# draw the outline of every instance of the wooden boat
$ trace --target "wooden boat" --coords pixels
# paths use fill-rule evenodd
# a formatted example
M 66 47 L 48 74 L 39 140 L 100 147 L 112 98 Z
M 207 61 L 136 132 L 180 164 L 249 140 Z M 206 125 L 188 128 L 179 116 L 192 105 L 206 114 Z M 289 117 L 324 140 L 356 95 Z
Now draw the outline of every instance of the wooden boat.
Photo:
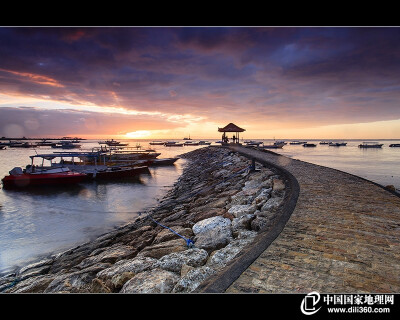
M 307 143 L 307 141 L 294 141 L 290 142 L 290 145 L 301 145 Z
M 16 167 L 9 172 L 10 174 L 2 179 L 3 188 L 7 189 L 16 188 L 25 188 L 35 186 L 62 185 L 69 184 L 75 184 L 81 182 L 86 178 L 86 174 L 82 173 L 73 172 L 66 168 L 58 168 L 46 170 L 42 170 L 34 166 L 28 165 L 26 169 L 23 170 L 21 167 Z
M 162 141 L 153 141 L 148 144 L 152 145 L 164 145 L 164 142 Z
M 329 146 L 345 146 L 348 144 L 345 142 L 331 142 L 330 141 Z
M 280 142 L 274 142 L 274 143 L 270 145 L 266 145 L 264 144 L 263 146 L 259 146 L 259 148 L 264 149 L 272 149 L 283 148 L 284 144 Z
M 186 146 L 198 146 L 199 144 L 198 142 L 190 141 L 185 141 L 184 144 Z
M 101 168 L 95 168 L 91 170 L 87 169 L 82 171 L 87 175 L 88 179 L 102 180 L 123 179 L 128 179 L 136 176 L 142 173 L 149 173 L 149 170 L 147 166 L 124 167 L 116 166 L 111 167 Z
M 168 141 L 164 143 L 164 146 L 169 147 L 182 147 L 183 145 L 183 143 L 178 143 L 174 141 Z
M 156 150 L 148 149 L 144 149 L 144 150 L 132 148 L 126 147 L 128 148 L 122 148 L 118 150 L 114 150 L 112 151 L 107 155 L 105 155 L 106 160 L 112 161 L 115 160 L 135 160 L 150 159 L 154 159 L 158 157 L 161 153 L 157 152 L 154 151 Z
M 65 149 L 72 149 L 79 148 L 82 146 L 79 144 L 73 143 L 70 141 L 61 141 L 57 143 L 53 143 L 51 146 L 52 148 Z
M 305 143 L 304 142 L 303 147 L 316 147 L 316 144 L 310 143 Z
M 113 139 L 110 140 L 102 141 L 97 142 L 100 144 L 105 144 L 109 146 L 126 146 L 129 144 L 127 143 L 122 143 Z
M 170 165 L 174 164 L 179 158 L 165 158 L 161 159 L 155 159 L 151 161 L 150 166 L 155 166 Z
M 55 142 L 47 141 L 44 139 L 40 140 L 42 141 L 36 143 L 37 146 L 52 146 L 54 143 Z
M 85 176 L 86 180 L 94 179 L 98 180 L 103 179 L 118 179 L 131 178 L 141 173 L 149 173 L 148 166 L 143 166 L 137 165 L 133 166 L 113 165 L 114 166 L 106 165 L 101 165 L 101 157 L 105 155 L 100 152 L 58 152 L 60 153 L 46 154 L 40 154 L 29 157 L 33 158 L 42 158 L 50 161 L 50 167 L 42 167 L 46 170 L 66 170 L 86 175 Z M 82 162 L 82 159 L 87 160 L 91 158 L 93 159 L 94 164 L 86 164 L 86 161 Z M 72 161 L 65 161 L 64 158 L 72 158 Z M 59 161 L 52 162 L 53 160 L 59 158 Z M 75 158 L 79 159 L 75 163 Z
M 199 145 L 211 145 L 211 142 L 205 141 L 199 141 Z
M 322 141 L 318 144 L 323 145 L 327 145 L 331 142 L 323 141 Z
M 390 144 L 389 147 L 400 147 L 400 144 Z
M 380 148 L 384 145 L 377 142 L 364 142 L 357 147 L 362 148 Z
M 13 141 L 15 142 L 10 141 L 9 146 L 9 147 L 16 148 L 31 148 L 36 147 L 36 144 L 34 144 L 29 142 L 25 142 Z
M 247 146 L 255 146 L 257 147 L 261 145 L 262 144 L 264 143 L 260 141 L 255 141 L 249 140 L 251 141 L 244 141 L 244 144 Z

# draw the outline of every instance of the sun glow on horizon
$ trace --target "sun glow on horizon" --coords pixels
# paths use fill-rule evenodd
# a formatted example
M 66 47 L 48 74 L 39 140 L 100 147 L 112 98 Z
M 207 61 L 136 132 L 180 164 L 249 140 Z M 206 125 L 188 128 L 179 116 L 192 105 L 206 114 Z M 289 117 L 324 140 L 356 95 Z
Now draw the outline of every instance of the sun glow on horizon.
M 148 130 L 139 130 L 137 131 L 129 132 L 125 134 L 126 138 L 129 138 L 138 139 L 150 137 L 152 134 L 152 132 Z

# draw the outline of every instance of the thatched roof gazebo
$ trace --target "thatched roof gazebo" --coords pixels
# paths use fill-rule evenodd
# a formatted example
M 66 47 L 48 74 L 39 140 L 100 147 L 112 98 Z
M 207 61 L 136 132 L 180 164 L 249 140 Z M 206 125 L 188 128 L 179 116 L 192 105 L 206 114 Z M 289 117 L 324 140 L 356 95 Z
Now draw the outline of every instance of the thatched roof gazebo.
M 229 124 L 222 128 L 218 128 L 219 133 L 220 132 L 223 132 L 222 138 L 222 142 L 224 143 L 228 143 L 228 141 L 229 141 L 227 136 L 226 133 L 229 132 L 235 133 L 232 138 L 233 139 L 233 143 L 238 143 L 239 145 L 239 132 L 243 132 L 246 130 L 242 128 L 241 128 L 236 125 L 232 123 L 229 123 Z

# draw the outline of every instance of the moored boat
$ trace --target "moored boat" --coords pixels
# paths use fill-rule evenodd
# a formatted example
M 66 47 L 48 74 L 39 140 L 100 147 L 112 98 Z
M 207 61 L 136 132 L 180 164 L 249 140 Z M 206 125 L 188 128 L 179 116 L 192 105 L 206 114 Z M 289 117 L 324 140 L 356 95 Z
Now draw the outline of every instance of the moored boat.
M 86 174 L 82 173 L 73 172 L 66 168 L 56 168 L 48 170 L 41 170 L 34 166 L 28 165 L 26 169 L 23 170 L 21 167 L 16 167 L 10 171 L 8 176 L 5 176 L 2 180 L 3 188 L 7 189 L 18 188 L 25 188 L 35 186 L 62 185 L 71 184 L 75 184 L 81 182 L 86 178 Z
M 247 146 L 255 146 L 257 147 L 261 145 L 262 144 L 264 143 L 261 141 L 256 141 L 250 140 L 248 141 L 244 141 L 244 144 Z
M 165 158 L 161 159 L 155 159 L 151 161 L 150 166 L 155 166 L 170 165 L 174 164 L 179 158 Z
M 316 144 L 310 143 L 305 143 L 304 142 L 303 147 L 316 147 Z
M 380 148 L 384 145 L 377 142 L 364 142 L 357 147 L 362 148 Z
M 263 144 L 262 146 L 259 146 L 259 148 L 264 149 L 272 149 L 283 148 L 283 147 L 285 144 L 281 142 L 274 142 L 273 144 L 267 145 Z
M 199 145 L 211 145 L 211 142 L 205 141 L 199 141 Z
M 102 141 L 97 142 L 100 144 L 105 144 L 109 146 L 126 146 L 129 144 L 127 143 L 122 143 L 113 139 L 110 140 Z
M 79 148 L 82 146 L 79 144 L 73 143 L 70 141 L 61 141 L 57 143 L 53 143 L 51 146 L 52 148 L 65 149 L 72 149 Z
M 290 142 L 290 145 L 301 145 L 307 143 L 307 141 L 294 141 Z
M 183 145 L 183 143 L 178 143 L 174 141 L 168 141 L 164 143 L 164 146 L 169 147 L 182 147 Z
M 108 179 L 119 179 L 130 178 L 141 173 L 149 173 L 148 166 L 137 164 L 125 165 L 125 163 L 110 165 L 102 164 L 100 163 L 105 162 L 104 158 L 105 154 L 101 152 L 58 152 L 60 153 L 46 154 L 39 154 L 29 157 L 34 158 L 40 158 L 49 160 L 51 162 L 49 167 L 42 167 L 46 170 L 66 170 L 86 175 L 85 176 L 86 180 L 97 179 L 95 180 Z M 59 161 L 52 162 L 52 160 L 60 158 Z M 68 160 L 66 162 L 65 158 L 73 159 L 72 161 Z M 78 161 L 74 161 L 77 157 Z
M 162 141 L 153 141 L 148 144 L 152 145 L 164 145 L 164 142 Z
M 198 142 L 192 141 L 185 141 L 184 144 L 186 146 L 198 146 L 199 144 Z
M 389 147 L 400 147 L 400 144 L 390 144 Z
M 348 144 L 345 142 L 331 142 L 330 141 L 329 146 L 345 146 Z
M 37 146 L 38 145 L 28 142 L 12 141 L 10 141 L 9 146 L 9 147 L 16 148 L 33 148 Z

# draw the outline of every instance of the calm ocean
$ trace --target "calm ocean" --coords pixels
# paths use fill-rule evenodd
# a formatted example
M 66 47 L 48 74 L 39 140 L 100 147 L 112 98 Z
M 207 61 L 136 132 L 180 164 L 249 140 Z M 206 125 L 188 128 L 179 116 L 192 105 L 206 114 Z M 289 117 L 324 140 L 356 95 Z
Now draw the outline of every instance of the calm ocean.
M 180 159 L 172 166 L 150 167 L 150 174 L 142 174 L 138 180 L 119 182 L 88 182 L 66 188 L 37 190 L 33 191 L 0 190 L 0 275 L 9 272 L 16 267 L 35 261 L 41 257 L 73 247 L 96 237 L 104 233 L 134 220 L 139 212 L 156 205 L 159 199 L 163 197 L 181 174 L 184 160 Z M 314 148 L 306 148 L 301 145 L 290 145 L 287 139 L 288 144 L 281 149 L 271 149 L 271 150 L 289 157 L 345 171 L 365 178 L 383 185 L 393 185 L 400 190 L 400 148 L 389 148 L 389 143 L 400 143 L 394 140 L 380 140 L 385 145 L 380 149 L 361 149 L 357 146 L 363 141 L 347 140 L 347 146 L 339 147 L 318 144 L 320 140 L 314 141 L 318 146 Z M 0 178 L 4 177 L 15 166 L 25 166 L 30 163 L 29 155 L 35 154 L 35 149 L 14 148 L 0 151 Z M 159 158 L 172 157 L 202 147 L 198 146 L 172 147 L 152 146 L 161 154 Z M 95 139 L 82 141 L 82 150 L 100 146 Z M 138 143 L 148 149 L 150 140 L 125 140 L 133 147 Z M 47 147 L 36 148 L 37 153 L 52 153 L 54 149 Z M 267 144 L 273 140 L 262 140 Z

